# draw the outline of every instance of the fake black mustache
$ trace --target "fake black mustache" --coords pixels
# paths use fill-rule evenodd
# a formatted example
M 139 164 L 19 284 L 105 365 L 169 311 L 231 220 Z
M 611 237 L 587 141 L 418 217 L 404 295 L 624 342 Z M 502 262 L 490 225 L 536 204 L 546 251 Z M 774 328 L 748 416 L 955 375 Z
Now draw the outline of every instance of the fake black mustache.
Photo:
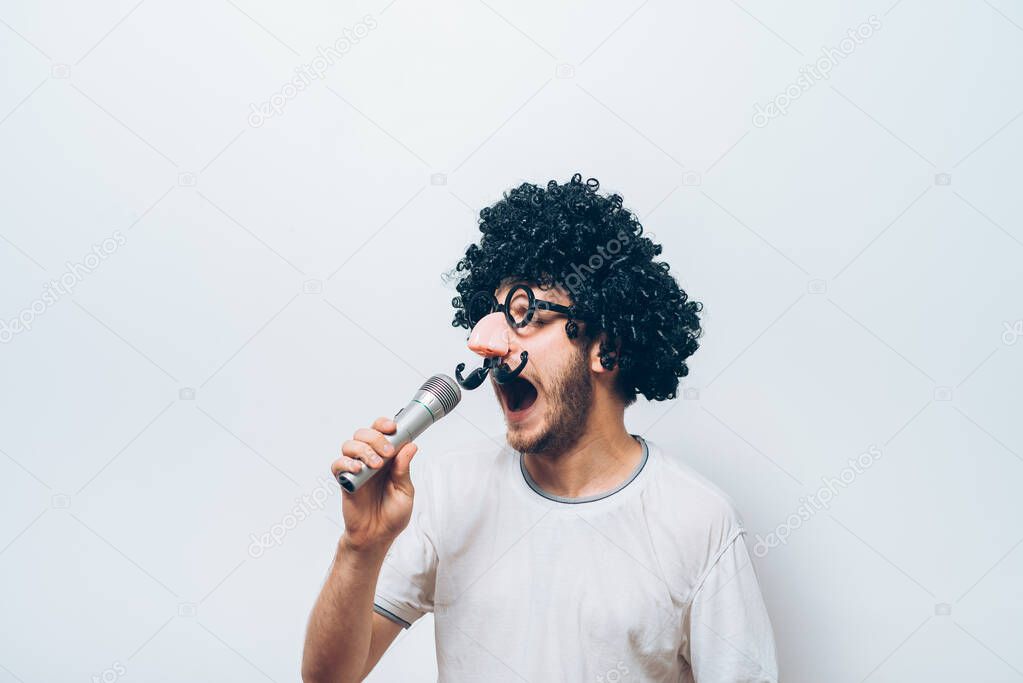
M 481 385 L 489 372 L 493 369 L 495 379 L 498 384 L 504 384 L 512 380 L 520 374 L 528 362 L 528 352 L 523 350 L 520 354 L 520 363 L 513 371 L 506 362 L 500 361 L 498 357 L 488 357 L 484 359 L 482 366 L 474 370 L 466 378 L 461 374 L 465 367 L 465 363 L 459 363 L 456 367 L 454 374 L 459 384 L 467 390 L 473 390 Z

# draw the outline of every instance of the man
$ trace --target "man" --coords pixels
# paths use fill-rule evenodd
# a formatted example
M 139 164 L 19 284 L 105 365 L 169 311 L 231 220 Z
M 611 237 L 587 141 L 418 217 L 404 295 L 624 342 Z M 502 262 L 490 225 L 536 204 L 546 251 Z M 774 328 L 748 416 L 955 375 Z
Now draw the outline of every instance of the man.
M 681 455 L 626 431 L 623 412 L 641 393 L 651 401 L 674 398 L 700 334 L 698 302 L 690 301 L 664 264 L 652 259 L 661 252 L 616 195 L 601 196 L 595 179 L 584 182 L 577 173 L 568 183 L 523 184 L 480 213 L 481 242 L 470 246 L 453 273 L 460 273 L 453 325 L 470 329 L 469 347 L 487 360 L 490 378 L 507 423 L 506 444 L 480 441 L 419 462 L 414 490 L 408 466 L 418 447 L 410 443 L 394 454 L 383 439 L 396 425 L 383 417 L 345 442 L 332 473 L 388 467 L 341 502 L 345 525 L 332 569 L 310 617 L 302 671 L 306 682 L 361 681 L 399 633 L 429 611 L 435 614 L 438 672 L 440 681 L 612 682 L 627 681 L 765 682 L 777 680 L 773 635 L 739 519 L 725 495 L 686 466 Z

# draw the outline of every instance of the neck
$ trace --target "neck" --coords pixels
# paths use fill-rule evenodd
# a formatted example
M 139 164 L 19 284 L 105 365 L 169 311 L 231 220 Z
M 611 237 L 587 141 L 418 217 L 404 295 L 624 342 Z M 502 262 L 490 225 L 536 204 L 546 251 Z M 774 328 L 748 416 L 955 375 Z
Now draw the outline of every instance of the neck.
M 539 455 L 523 453 L 524 465 L 536 484 L 551 494 L 569 498 L 585 497 L 614 489 L 631 475 L 642 458 L 642 445 L 628 433 L 624 423 L 624 409 L 621 404 L 597 399 L 582 435 L 576 443 L 562 452 Z

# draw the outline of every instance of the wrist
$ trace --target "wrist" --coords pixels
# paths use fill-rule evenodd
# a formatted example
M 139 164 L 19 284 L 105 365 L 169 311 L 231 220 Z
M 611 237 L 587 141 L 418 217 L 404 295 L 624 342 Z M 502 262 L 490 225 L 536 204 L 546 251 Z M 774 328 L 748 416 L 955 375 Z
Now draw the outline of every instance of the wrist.
M 392 541 L 388 539 L 384 541 L 375 540 L 371 541 L 361 541 L 354 539 L 346 533 L 343 533 L 338 542 L 338 555 L 343 555 L 373 559 L 378 557 L 381 558 L 386 555 Z

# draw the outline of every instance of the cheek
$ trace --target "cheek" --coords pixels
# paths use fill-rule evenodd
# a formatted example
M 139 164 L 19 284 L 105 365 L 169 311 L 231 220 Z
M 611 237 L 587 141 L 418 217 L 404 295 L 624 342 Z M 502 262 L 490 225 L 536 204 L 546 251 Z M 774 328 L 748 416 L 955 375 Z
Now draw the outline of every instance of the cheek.
M 577 360 L 577 349 L 567 343 L 567 339 L 559 339 L 555 337 L 551 339 L 538 340 L 527 349 L 529 351 L 530 363 L 535 363 L 534 372 L 541 378 L 549 381 L 554 377 L 565 373 Z

